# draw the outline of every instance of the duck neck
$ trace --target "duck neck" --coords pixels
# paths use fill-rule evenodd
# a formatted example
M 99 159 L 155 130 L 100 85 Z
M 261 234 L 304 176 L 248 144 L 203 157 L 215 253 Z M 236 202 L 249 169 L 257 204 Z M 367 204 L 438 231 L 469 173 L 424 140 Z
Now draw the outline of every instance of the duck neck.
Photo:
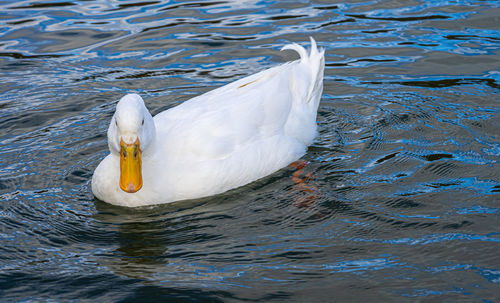
M 154 136 L 152 140 L 147 147 L 142 153 L 143 160 L 150 159 L 151 159 L 156 156 L 155 155 L 156 147 L 157 143 L 156 136 Z

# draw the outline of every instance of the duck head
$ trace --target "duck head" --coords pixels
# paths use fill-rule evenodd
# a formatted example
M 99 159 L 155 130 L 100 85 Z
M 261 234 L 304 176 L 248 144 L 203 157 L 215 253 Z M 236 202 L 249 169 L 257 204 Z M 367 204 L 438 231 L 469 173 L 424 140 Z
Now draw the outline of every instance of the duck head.
M 142 170 L 142 160 L 143 154 L 147 154 L 148 149 L 155 138 L 155 128 L 153 119 L 146 107 L 142 98 L 136 94 L 128 94 L 123 97 L 119 101 L 107 132 L 109 149 L 112 154 L 119 155 L 120 159 L 120 172 L 119 185 L 122 190 L 129 193 L 134 193 L 140 190 L 143 185 Z

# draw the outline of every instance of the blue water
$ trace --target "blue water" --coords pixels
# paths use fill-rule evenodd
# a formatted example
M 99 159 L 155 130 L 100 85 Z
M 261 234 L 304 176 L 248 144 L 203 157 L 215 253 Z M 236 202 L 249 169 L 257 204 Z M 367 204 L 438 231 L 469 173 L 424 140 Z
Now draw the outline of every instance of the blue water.
M 495 302 L 500 300 L 500 168 L 499 164 L 500 144 L 500 6 L 497 1 L 353 1 L 349 3 L 322 1 L 219 1 L 179 2 L 130 1 L 0 1 L 0 254 L 0 301 L 5 302 L 171 302 L 353 302 L 415 302 Z M 127 92 L 140 92 L 153 115 L 224 84 L 297 57 L 295 53 L 278 51 L 288 42 L 307 44 L 312 35 L 326 51 L 324 91 L 318 115 L 320 134 L 303 159 L 309 161 L 302 175 L 313 174 L 306 184 L 312 193 L 292 181 L 293 168 L 287 168 L 256 182 L 215 197 L 136 209 L 119 208 L 94 199 L 89 186 L 93 171 L 107 152 L 106 131 L 117 100 Z

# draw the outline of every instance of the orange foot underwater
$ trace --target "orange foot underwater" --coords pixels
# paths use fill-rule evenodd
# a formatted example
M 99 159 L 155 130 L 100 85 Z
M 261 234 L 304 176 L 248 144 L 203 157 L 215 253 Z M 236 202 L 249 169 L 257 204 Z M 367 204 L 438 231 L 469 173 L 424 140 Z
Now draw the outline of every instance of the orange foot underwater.
M 297 169 L 292 175 L 292 179 L 296 185 L 294 187 L 297 191 L 302 193 L 302 195 L 294 199 L 293 205 L 300 208 L 310 208 L 314 206 L 317 199 L 316 193 L 319 193 L 319 190 L 314 186 L 307 184 L 313 177 L 314 173 L 310 172 L 305 174 L 304 168 L 310 163 L 304 160 L 298 160 L 292 163 L 288 166 Z

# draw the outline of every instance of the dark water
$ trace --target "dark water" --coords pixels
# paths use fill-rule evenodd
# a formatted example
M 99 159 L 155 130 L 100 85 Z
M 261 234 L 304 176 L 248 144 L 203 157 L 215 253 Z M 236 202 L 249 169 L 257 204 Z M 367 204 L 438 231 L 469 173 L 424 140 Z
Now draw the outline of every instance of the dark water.
M 351 301 L 498 302 L 500 298 L 500 167 L 499 163 L 500 145 L 500 4 L 496 1 L 391 1 L 328 2 L 324 1 L 217 1 L 193 2 L 135 1 L 0 1 L 0 240 L 0 302 L 101 302 L 146 301 L 251 302 L 340 302 Z M 310 193 L 293 184 L 291 168 L 225 194 L 211 198 L 138 209 L 117 208 L 94 200 L 89 181 L 97 164 L 107 154 L 106 131 L 116 101 L 127 92 L 140 92 L 153 114 L 220 85 L 297 57 L 293 52 L 278 52 L 288 42 L 306 43 L 311 34 L 326 51 L 325 89 L 319 112 L 320 135 L 305 157 L 310 163 L 303 174 L 315 173 L 307 183 Z

